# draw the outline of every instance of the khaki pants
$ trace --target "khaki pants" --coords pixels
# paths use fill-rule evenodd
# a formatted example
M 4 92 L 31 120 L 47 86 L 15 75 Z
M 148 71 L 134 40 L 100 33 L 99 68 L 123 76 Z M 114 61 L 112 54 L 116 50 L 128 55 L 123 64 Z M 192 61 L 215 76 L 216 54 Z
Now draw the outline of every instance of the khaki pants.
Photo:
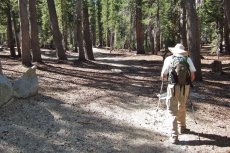
M 184 126 L 186 126 L 186 101 L 187 101 L 190 88 L 190 85 L 186 85 L 184 86 L 169 84 L 167 90 L 167 94 L 166 103 L 169 117 L 169 121 L 171 126 L 171 132 L 172 136 L 178 136 L 178 124 L 179 126 L 179 127 Z

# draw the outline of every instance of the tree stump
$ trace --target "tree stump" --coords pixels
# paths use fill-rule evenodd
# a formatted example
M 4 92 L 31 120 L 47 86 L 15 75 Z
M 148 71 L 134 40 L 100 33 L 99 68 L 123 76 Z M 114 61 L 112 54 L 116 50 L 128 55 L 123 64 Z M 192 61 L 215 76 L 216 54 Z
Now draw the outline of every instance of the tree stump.
M 222 66 L 221 61 L 214 60 L 211 64 L 212 72 L 217 73 L 221 73 L 222 71 Z

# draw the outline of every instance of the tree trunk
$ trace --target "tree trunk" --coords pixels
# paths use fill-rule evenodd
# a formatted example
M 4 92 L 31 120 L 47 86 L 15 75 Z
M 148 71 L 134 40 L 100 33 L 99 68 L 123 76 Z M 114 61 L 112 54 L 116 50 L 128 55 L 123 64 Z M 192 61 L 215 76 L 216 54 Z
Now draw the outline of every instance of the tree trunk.
M 68 29 L 66 23 L 64 23 L 63 32 L 63 39 L 64 37 L 63 41 L 64 43 L 63 44 L 65 52 L 67 50 L 69 50 L 68 45 L 69 45 L 68 40 Z
M 42 62 L 40 47 L 39 43 L 38 32 L 37 14 L 36 7 L 36 0 L 29 0 L 29 4 L 30 18 L 30 30 L 31 42 L 31 46 L 33 58 L 34 63 L 35 62 Z
M 198 23 L 198 18 L 195 6 L 195 0 L 185 0 L 186 8 L 187 12 L 188 28 L 188 48 L 190 56 L 193 62 L 196 69 L 196 76 L 195 80 L 198 81 L 202 81 L 201 65 L 200 52 L 200 31 Z
M 105 32 L 106 30 L 105 34 L 106 32 L 106 37 L 105 35 L 106 39 L 105 37 L 106 41 L 106 47 L 110 47 L 110 39 L 109 35 L 110 35 L 109 30 L 108 26 L 109 28 L 109 22 L 108 24 L 109 20 L 109 7 L 108 9 L 109 5 L 108 0 L 106 0 L 106 7 L 105 5 L 106 9 L 106 22 L 105 20 L 106 24 L 105 22 L 106 26 Z
M 102 11 L 101 1 L 99 0 L 97 1 L 98 13 L 97 17 L 98 27 L 98 35 L 99 43 L 98 47 L 100 48 L 103 47 L 103 33 L 102 35 L 103 31 L 103 27 L 102 29 L 103 26 L 101 21 L 102 15 L 101 11 Z
M 219 26 L 217 30 L 218 30 L 218 34 L 220 35 L 220 41 L 219 43 L 220 45 L 219 44 L 220 52 L 223 52 L 223 43 L 222 45 L 223 39 L 223 26 L 224 26 L 223 22 L 223 18 L 222 18 L 220 19 L 219 20 Z
M 143 30 L 142 17 L 142 0 L 136 0 L 136 6 L 137 4 L 136 9 L 136 33 L 137 49 L 137 54 L 145 54 L 144 45 L 144 34 Z
M 96 44 L 96 4 L 95 0 L 90 0 L 90 7 L 91 7 L 90 11 L 91 9 L 90 13 L 91 11 L 90 18 L 91 32 L 92 40 L 92 44 L 95 48 Z
M 230 54 L 230 46 L 229 33 L 230 31 L 229 30 L 227 18 L 226 12 L 225 11 L 224 24 L 224 35 L 225 47 L 225 51 Z
M 111 29 L 110 40 L 110 53 L 111 53 L 113 49 L 114 51 L 114 35 L 116 35 L 112 32 L 115 30 Z
M 58 60 L 67 60 L 67 59 L 62 43 L 62 37 L 59 27 L 58 23 L 56 10 L 54 2 L 54 0 L 47 0 L 49 11 L 51 25 L 53 36 L 55 43 L 57 54 Z
M 221 75 L 222 69 L 222 65 L 221 61 L 214 60 L 211 64 L 211 66 L 212 72 L 216 73 L 220 73 Z
M 11 7 L 9 3 L 7 3 L 7 8 L 8 6 L 7 11 L 8 26 L 8 31 L 7 29 L 8 33 L 8 46 L 10 47 L 10 51 L 11 57 L 15 57 L 16 56 L 14 46 L 14 42 L 13 31 L 12 27 L 11 12 Z
M 22 53 L 22 64 L 26 66 L 31 67 L 32 65 L 30 57 L 30 41 L 29 28 L 29 24 L 27 8 L 28 0 L 19 0 L 18 3 L 19 1 L 20 17 L 21 31 Z
M 69 26 L 68 26 L 70 30 L 69 31 L 68 38 L 69 36 L 69 43 L 72 47 L 74 45 L 74 41 L 72 40 L 74 40 L 73 35 L 74 32 L 72 31 L 74 31 L 72 27 L 74 25 L 71 23 L 69 23 Z M 71 49 L 70 47 L 69 49 Z M 74 23 L 74 22 L 73 21 L 73 23 Z
M 85 44 L 86 54 L 86 58 L 89 60 L 94 60 L 94 57 L 92 47 L 92 42 L 90 33 L 89 24 L 89 20 L 88 7 L 87 0 L 83 0 L 83 13 L 84 21 L 83 19 L 84 31 L 84 38 Z
M 78 41 L 77 28 L 79 27 L 75 26 L 74 27 L 74 52 L 78 53 L 79 51 L 78 48 Z M 77 21 L 75 21 L 75 22 L 77 26 Z M 80 53 L 79 53 L 79 57 L 80 57 Z M 83 53 L 84 55 L 84 50 Z
M 133 14 L 135 13 L 131 13 L 130 16 L 130 27 L 129 34 L 128 47 L 129 51 L 133 50 L 137 50 L 136 49 L 135 41 L 136 42 L 134 39 L 135 35 L 135 31 L 136 27 L 134 20 L 135 22 L 135 16 Z M 132 11 L 135 12 L 135 10 Z
M 153 55 L 154 53 L 154 40 L 153 31 L 153 27 L 152 23 L 150 23 L 149 28 L 149 32 L 150 46 L 150 51 Z
M 228 24 L 229 29 L 230 27 L 230 1 L 228 0 L 224 0 L 224 8 L 226 13 Z
M 4 42 L 6 39 L 6 33 L 2 33 L 1 36 L 1 44 L 4 44 Z
M 149 45 L 150 53 L 153 54 L 154 54 L 154 40 L 153 25 L 153 20 L 154 16 L 153 13 L 150 13 L 150 19 L 148 25 L 148 29 L 149 41 Z M 154 1 L 149 1 L 148 3 L 148 7 L 150 8 L 154 7 L 153 6 Z M 148 40 L 146 38 L 146 44 Z
M 183 45 L 187 51 L 188 47 L 187 43 L 186 28 L 186 11 L 185 4 L 185 0 L 182 0 L 181 5 L 181 11 L 180 24 L 179 28 L 180 34 L 181 44 L 183 44 Z
M 61 10 L 62 14 L 61 12 L 62 16 L 62 27 L 63 41 L 63 46 L 65 51 L 68 50 L 69 50 L 68 45 L 68 35 L 67 37 L 68 33 L 67 31 L 68 27 L 67 29 L 67 23 L 65 15 L 65 8 L 66 10 L 65 2 L 62 0 L 61 1 Z
M 157 0 L 157 12 L 156 27 L 155 37 L 156 43 L 155 49 L 155 53 L 156 55 L 159 50 L 160 52 L 160 17 L 159 16 L 160 4 L 159 0 Z
M 77 34 L 77 40 L 79 48 L 79 60 L 86 60 L 84 50 L 83 40 L 83 36 L 82 29 L 83 31 L 82 22 L 82 0 L 77 0 L 76 3 L 76 13 L 77 17 L 76 18 Z
M 20 40 L 18 35 L 19 31 L 17 28 L 15 17 L 15 13 L 16 12 L 12 11 L 12 16 L 14 29 L 16 42 L 17 48 L 18 56 L 21 57 L 21 51 Z

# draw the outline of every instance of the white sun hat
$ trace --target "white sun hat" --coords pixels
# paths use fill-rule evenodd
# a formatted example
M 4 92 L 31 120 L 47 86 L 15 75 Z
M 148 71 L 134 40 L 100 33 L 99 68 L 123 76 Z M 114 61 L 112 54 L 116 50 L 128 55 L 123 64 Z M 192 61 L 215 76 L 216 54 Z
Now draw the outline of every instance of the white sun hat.
M 174 47 L 170 47 L 168 48 L 170 52 L 171 51 L 174 55 L 176 54 L 180 54 L 184 56 L 188 56 L 188 52 L 184 50 L 185 48 L 182 44 L 178 44 Z

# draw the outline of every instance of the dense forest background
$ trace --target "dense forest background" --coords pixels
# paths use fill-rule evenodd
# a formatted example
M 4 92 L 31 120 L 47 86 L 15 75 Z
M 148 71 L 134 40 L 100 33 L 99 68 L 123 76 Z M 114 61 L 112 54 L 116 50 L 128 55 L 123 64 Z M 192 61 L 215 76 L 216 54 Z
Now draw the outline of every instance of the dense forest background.
M 104 47 L 110 48 L 110 51 L 118 49 L 136 50 L 138 55 L 148 53 L 156 54 L 161 50 L 166 50 L 170 46 L 175 46 L 176 43 L 182 43 L 189 52 L 197 70 L 196 79 L 201 80 L 200 46 L 207 44 L 211 44 L 212 48 L 212 52 L 225 52 L 230 54 L 229 39 L 230 15 L 230 4 L 229 0 L 54 0 L 2 0 L 0 7 L 0 44 L 10 49 L 11 57 L 21 56 L 23 65 L 30 66 L 34 62 L 42 62 L 41 53 L 41 48 L 45 48 L 56 49 L 58 60 L 67 60 L 65 50 L 73 50 L 79 53 L 79 60 L 94 60 L 93 47 L 103 48 Z

